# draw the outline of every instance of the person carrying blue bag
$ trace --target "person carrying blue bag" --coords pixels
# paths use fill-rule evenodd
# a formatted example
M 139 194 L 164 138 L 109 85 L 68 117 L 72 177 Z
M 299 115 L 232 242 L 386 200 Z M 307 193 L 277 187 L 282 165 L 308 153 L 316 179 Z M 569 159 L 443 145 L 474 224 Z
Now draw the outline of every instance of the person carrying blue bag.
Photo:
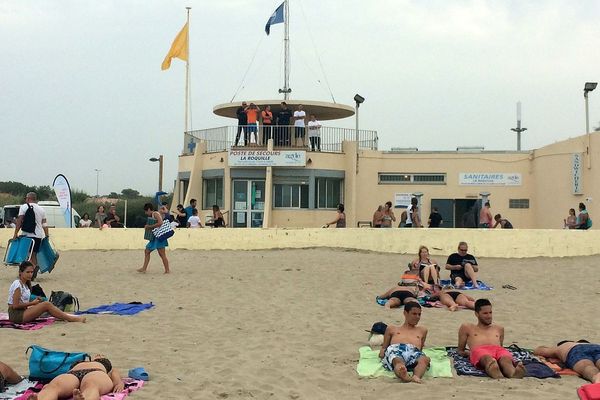
M 155 228 L 162 228 L 163 224 L 163 219 L 160 213 L 154 210 L 154 206 L 150 203 L 146 203 L 143 208 L 148 218 L 145 227 L 144 225 L 145 233 L 144 238 L 149 241 L 145 247 L 144 256 L 144 261 L 143 266 L 139 269 L 136 270 L 141 273 L 146 273 L 150 259 L 150 255 L 152 251 L 156 250 L 162 260 L 164 268 L 164 273 L 170 273 L 169 264 L 165 249 L 168 247 L 168 242 L 167 238 L 160 235 L 160 231 Z M 172 227 L 170 232 L 173 232 Z

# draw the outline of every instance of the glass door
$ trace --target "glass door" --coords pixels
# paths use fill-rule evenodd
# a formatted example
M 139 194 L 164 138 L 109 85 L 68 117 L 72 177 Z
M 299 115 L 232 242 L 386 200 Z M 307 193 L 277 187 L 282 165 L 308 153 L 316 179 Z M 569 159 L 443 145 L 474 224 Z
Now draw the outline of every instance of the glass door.
M 262 227 L 264 215 L 265 193 L 265 180 L 233 180 L 233 216 L 232 227 Z
M 265 198 L 265 181 L 260 181 L 250 181 L 251 215 L 250 227 L 263 227 L 263 221 Z

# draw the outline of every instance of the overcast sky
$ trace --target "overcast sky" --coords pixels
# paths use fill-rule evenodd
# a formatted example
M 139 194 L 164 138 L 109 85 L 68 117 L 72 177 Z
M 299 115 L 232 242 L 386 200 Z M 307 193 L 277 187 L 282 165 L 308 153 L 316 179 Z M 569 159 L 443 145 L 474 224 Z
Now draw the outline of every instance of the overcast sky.
M 100 194 L 129 187 L 151 194 L 157 187 L 158 165 L 147 160 L 162 153 L 165 157 L 165 187 L 171 189 L 177 172 L 177 158 L 183 148 L 185 63 L 174 59 L 170 70 L 161 71 L 160 65 L 172 41 L 185 22 L 185 6 L 191 6 L 190 49 L 193 129 L 200 129 L 236 123 L 211 113 L 214 105 L 231 101 L 248 69 L 248 73 L 236 100 L 280 98 L 276 90 L 282 86 L 282 49 L 283 25 L 274 25 L 268 38 L 263 25 L 282 0 L 159 1 L 1 0 L 0 7 L 0 135 L 3 145 L 0 179 L 49 186 L 57 173 L 64 173 L 74 187 L 96 194 L 96 169 L 100 169 Z M 393 147 L 417 147 L 421 150 L 450 150 L 460 146 L 484 145 L 487 150 L 515 150 L 516 102 L 520 99 L 523 109 L 523 149 L 532 149 L 585 133 L 583 86 L 586 81 L 600 81 L 600 1 L 589 0 L 521 1 L 291 0 L 291 98 L 332 101 L 326 80 L 337 102 L 352 105 L 355 92 L 367 98 L 361 109 L 361 128 L 378 130 L 381 150 Z M 600 89 L 590 94 L 590 125 L 600 125 Z M 331 126 L 353 127 L 354 119 L 326 122 Z

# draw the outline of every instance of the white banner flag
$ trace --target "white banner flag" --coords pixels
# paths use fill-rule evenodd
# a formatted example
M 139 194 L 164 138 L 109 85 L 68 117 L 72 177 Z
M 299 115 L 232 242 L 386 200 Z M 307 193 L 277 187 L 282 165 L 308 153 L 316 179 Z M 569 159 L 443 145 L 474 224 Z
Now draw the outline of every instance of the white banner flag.
M 53 182 L 53 186 L 57 199 L 59 203 L 65 219 L 67 227 L 72 227 L 72 212 L 71 193 L 69 184 L 65 176 L 60 174 L 55 177 Z

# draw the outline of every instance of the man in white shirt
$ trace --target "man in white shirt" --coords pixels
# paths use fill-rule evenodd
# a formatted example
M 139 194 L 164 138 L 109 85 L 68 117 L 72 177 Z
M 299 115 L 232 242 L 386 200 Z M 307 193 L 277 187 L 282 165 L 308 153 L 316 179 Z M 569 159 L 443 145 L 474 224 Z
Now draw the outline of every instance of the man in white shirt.
M 293 116 L 294 120 L 295 134 L 295 140 L 297 146 L 304 147 L 305 145 L 304 141 L 305 133 L 305 122 L 306 114 L 303 109 L 303 105 L 299 104 L 297 111 L 294 112 Z M 301 144 L 297 144 L 298 142 Z
M 29 192 L 26 196 L 25 201 L 26 203 L 20 206 L 14 234 L 13 239 L 17 239 L 20 229 L 26 237 L 31 237 L 34 241 L 34 246 L 30 261 L 37 269 L 37 254 L 39 251 L 43 238 L 49 236 L 45 210 L 37 204 L 37 196 L 35 192 Z M 25 218 L 30 206 L 33 212 L 33 218 Z
M 316 120 L 316 116 L 314 114 L 310 114 L 310 119 L 308 123 L 308 136 L 310 141 L 311 151 L 321 151 L 320 142 L 321 144 L 320 134 L 320 130 L 321 126 L 320 122 Z
M 405 227 L 409 227 L 407 228 L 413 227 L 413 212 L 414 212 L 413 208 L 417 207 L 418 201 L 416 197 L 412 197 L 414 198 L 411 198 L 411 205 L 407 208 L 406 212 L 407 214 L 407 218 L 405 223 Z

